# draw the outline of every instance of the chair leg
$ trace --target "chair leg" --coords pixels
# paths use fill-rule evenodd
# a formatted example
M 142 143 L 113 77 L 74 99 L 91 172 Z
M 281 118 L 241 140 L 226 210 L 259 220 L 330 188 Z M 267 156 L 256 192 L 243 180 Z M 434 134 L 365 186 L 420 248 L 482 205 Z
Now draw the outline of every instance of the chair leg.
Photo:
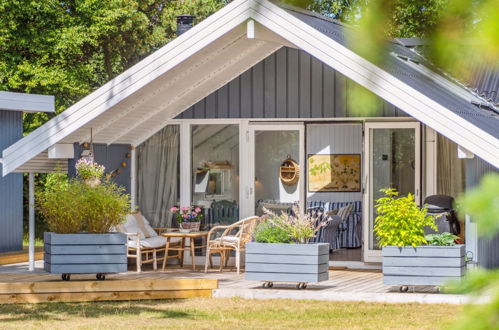
M 206 250 L 205 268 L 205 273 L 207 273 L 208 269 L 208 263 L 210 262 L 211 265 L 211 259 L 210 250 L 208 247 Z
M 237 273 L 239 276 L 240 272 L 240 250 L 238 249 L 236 249 L 236 263 Z
M 153 270 L 155 270 L 156 272 L 157 268 L 157 253 L 156 249 L 154 250 L 153 251 Z
M 229 250 L 225 252 L 224 263 L 226 269 L 228 267 L 228 263 L 230 259 L 230 250 Z
M 136 250 L 136 258 L 137 268 L 137 272 L 139 273 L 141 272 L 142 256 L 142 252 L 140 248 Z
M 220 253 L 220 254 L 219 271 L 222 272 L 225 259 L 225 250 L 221 250 Z

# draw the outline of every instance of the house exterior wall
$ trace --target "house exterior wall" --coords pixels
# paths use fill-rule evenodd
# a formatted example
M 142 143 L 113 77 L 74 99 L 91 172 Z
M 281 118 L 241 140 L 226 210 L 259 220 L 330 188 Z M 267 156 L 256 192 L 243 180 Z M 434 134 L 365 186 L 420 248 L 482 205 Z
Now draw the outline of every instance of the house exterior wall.
M 303 51 L 290 48 L 283 47 L 224 86 L 203 99 L 180 114 L 176 119 L 233 118 L 334 118 L 355 117 L 355 111 L 349 104 L 353 82 L 320 61 Z M 405 116 L 407 115 L 392 105 L 379 98 L 379 112 L 372 115 L 378 117 L 392 117 Z
M 362 154 L 363 140 L 362 129 L 362 124 L 331 124 L 310 124 L 306 125 L 306 156 L 314 154 Z M 362 201 L 362 192 L 309 192 L 307 187 L 307 199 L 310 201 L 341 202 Z
M 0 162 L 0 252 L 13 251 L 22 249 L 23 230 L 23 174 L 19 173 L 14 173 L 10 174 L 5 177 L 1 176 L 2 170 L 2 165 Z M 18 140 L 22 138 L 23 127 L 22 126 L 22 112 L 18 111 L 8 111 L 0 110 L 0 153 L 6 148 Z
M 121 169 L 121 173 L 117 175 L 113 178 L 114 182 L 126 189 L 126 193 L 130 195 L 131 187 L 130 173 L 131 165 L 131 159 L 126 157 L 127 153 L 130 153 L 130 145 L 114 144 L 108 146 L 104 144 L 94 144 L 94 160 L 101 165 L 104 165 L 106 169 L 104 173 L 109 173 L 117 169 Z M 75 178 L 76 174 L 75 164 L 80 158 L 83 148 L 80 144 L 75 144 L 75 154 L 74 159 L 69 159 L 68 164 L 68 175 Z M 126 166 L 124 168 L 121 164 L 122 162 L 126 162 Z
M 477 259 L 480 266 L 487 268 L 499 268 L 499 235 L 497 235 L 491 239 L 488 239 L 479 237 L 477 244 Z M 479 184 L 481 178 L 486 174 L 490 172 L 495 172 L 499 174 L 499 169 L 496 168 L 488 163 L 477 157 L 467 160 L 466 169 L 466 190 L 470 189 Z M 499 214 L 498 216 L 498 222 L 499 220 Z

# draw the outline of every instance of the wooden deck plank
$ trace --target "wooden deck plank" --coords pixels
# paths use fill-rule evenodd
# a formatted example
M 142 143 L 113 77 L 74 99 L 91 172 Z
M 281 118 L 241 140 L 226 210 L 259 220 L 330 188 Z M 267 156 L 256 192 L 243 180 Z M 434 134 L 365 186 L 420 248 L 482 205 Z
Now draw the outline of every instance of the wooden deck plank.
M 19 251 L 16 251 L 0 253 L 0 265 L 5 265 L 21 263 L 30 261 L 29 260 L 29 256 L 27 248 L 24 249 Z M 43 260 L 44 253 L 42 247 L 37 247 L 35 250 L 35 260 Z
M 176 291 L 206 289 L 216 289 L 218 286 L 216 279 L 149 279 L 141 281 L 117 280 L 95 281 L 58 281 L 38 282 L 4 283 L 0 283 L 0 294 L 17 294 L 58 293 L 96 292 L 120 291 L 133 292 L 140 291 Z
M 103 292 L 88 292 L 70 293 L 66 292 L 62 293 L 28 294 L 0 294 L 0 304 L 32 303 L 53 302 L 75 302 L 98 301 L 142 300 L 161 299 L 173 299 L 197 297 L 211 297 L 212 293 L 212 289 L 206 289 L 204 290 L 192 290 L 170 291 L 139 291 Z

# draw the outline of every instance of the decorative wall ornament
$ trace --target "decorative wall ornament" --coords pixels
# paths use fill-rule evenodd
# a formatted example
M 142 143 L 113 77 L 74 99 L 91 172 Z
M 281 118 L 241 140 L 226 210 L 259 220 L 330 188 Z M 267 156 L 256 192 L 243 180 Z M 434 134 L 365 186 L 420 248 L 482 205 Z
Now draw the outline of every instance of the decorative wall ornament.
M 288 155 L 287 159 L 282 163 L 279 169 L 279 173 L 280 177 L 282 183 L 286 185 L 294 185 L 298 182 L 300 174 L 300 171 L 299 164 L 295 161 Z
M 361 192 L 361 154 L 328 154 L 326 155 L 308 155 L 308 192 Z

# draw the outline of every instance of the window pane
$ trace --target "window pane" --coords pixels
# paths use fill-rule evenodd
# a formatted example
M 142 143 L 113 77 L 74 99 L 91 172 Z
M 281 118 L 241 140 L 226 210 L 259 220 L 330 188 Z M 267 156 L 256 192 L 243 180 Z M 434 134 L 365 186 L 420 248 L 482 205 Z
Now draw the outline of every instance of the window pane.
M 233 223 L 239 220 L 239 130 L 238 125 L 192 125 L 192 171 L 193 179 L 192 200 L 193 204 L 204 208 L 205 217 L 204 224 L 206 229 L 216 225 Z

